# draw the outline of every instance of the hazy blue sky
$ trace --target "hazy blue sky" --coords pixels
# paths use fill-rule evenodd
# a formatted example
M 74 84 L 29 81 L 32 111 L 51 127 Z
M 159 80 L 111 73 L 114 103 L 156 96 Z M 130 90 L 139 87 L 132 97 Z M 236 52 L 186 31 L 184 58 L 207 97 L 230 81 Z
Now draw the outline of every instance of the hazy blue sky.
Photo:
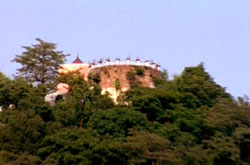
M 194 66 L 204 61 L 206 69 L 216 81 L 224 87 L 235 96 L 250 95 L 250 0 L 97 0 L 0 0 L 0 70 L 8 75 L 14 74 L 18 65 L 14 64 L 9 61 L 17 55 L 22 53 L 21 45 L 30 45 L 35 43 L 35 38 L 39 37 L 44 40 L 54 42 L 58 44 L 58 49 L 71 54 L 67 61 L 70 62 L 74 59 L 78 50 L 81 59 L 87 62 L 96 59 L 109 57 L 114 58 L 119 57 L 125 59 L 128 55 L 133 58 L 149 59 L 157 62 L 164 68 L 168 70 L 170 75 L 176 74 L 180 74 L 186 66 Z

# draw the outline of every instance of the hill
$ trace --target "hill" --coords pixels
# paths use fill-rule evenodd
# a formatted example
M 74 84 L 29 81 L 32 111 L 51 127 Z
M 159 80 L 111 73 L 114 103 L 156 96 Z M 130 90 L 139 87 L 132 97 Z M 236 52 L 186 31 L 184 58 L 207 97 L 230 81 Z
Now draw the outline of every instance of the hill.
M 102 87 L 90 77 L 90 81 L 86 81 L 78 74 L 58 77 L 57 81 L 69 84 L 70 90 L 64 97 L 57 97 L 55 106 L 51 106 L 43 101 L 48 89 L 42 85 L 33 86 L 21 78 L 12 80 L 1 74 L 0 79 L 0 104 L 2 108 L 0 115 L 0 164 L 221 164 L 250 164 L 250 104 L 247 98 L 234 99 L 225 89 L 215 82 L 205 70 L 202 64 L 194 67 L 186 67 L 180 76 L 176 76 L 173 80 L 154 78 L 155 89 L 144 87 L 139 84 L 133 86 L 127 91 L 121 94 L 118 99 L 118 104 L 114 104 L 113 100 L 107 94 L 101 95 Z

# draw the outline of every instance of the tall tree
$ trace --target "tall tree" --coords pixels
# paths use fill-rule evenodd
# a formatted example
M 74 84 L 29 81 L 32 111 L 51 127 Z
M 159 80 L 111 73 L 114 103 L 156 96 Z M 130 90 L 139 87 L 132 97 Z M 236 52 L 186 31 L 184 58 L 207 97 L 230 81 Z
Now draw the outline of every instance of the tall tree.
M 55 83 L 55 78 L 56 72 L 59 66 L 65 62 L 65 58 L 69 55 L 64 54 L 62 51 L 57 51 L 56 48 L 56 43 L 46 42 L 38 38 L 37 37 L 38 44 L 30 46 L 26 46 L 22 47 L 26 50 L 20 55 L 17 55 L 13 60 L 13 62 L 17 62 L 17 63 L 21 64 L 21 68 L 18 69 L 18 76 L 24 77 L 28 82 L 34 83 L 37 85 L 41 84 L 46 85 L 53 84 L 54 81 Z

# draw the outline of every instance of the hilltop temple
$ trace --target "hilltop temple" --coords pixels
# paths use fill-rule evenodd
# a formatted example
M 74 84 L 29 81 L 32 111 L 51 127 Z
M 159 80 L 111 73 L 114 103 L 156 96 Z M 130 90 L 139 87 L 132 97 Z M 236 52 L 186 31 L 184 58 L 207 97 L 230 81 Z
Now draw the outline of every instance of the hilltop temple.
M 132 60 L 129 58 L 123 61 L 118 58 L 113 61 L 109 59 L 104 60 L 100 60 L 96 63 L 97 62 L 89 63 L 84 63 L 78 56 L 73 62 L 69 64 L 65 64 L 61 65 L 60 69 L 58 70 L 59 74 L 65 74 L 77 71 L 80 73 L 85 81 L 88 81 L 89 74 L 94 74 L 99 76 L 100 80 L 99 84 L 102 90 L 102 94 L 109 93 L 112 99 L 116 102 L 117 98 L 121 92 L 125 92 L 130 89 L 132 79 L 135 79 L 137 84 L 139 84 L 143 87 L 153 88 L 155 87 L 153 79 L 156 78 L 162 78 L 162 74 L 161 69 L 159 65 L 153 62 L 148 61 L 142 62 L 140 59 Z M 45 99 L 48 102 L 53 102 L 58 95 L 63 95 L 67 93 L 70 88 L 67 84 L 59 83 L 57 86 L 57 91 L 53 93 L 48 94 Z

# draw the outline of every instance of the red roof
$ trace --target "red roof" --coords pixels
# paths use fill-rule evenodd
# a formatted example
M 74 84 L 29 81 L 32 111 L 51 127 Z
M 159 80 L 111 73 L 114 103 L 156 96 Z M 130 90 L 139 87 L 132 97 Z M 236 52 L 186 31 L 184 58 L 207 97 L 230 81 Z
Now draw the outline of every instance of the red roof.
M 77 55 L 77 57 L 73 62 L 73 64 L 82 64 L 83 63 L 79 57 Z

